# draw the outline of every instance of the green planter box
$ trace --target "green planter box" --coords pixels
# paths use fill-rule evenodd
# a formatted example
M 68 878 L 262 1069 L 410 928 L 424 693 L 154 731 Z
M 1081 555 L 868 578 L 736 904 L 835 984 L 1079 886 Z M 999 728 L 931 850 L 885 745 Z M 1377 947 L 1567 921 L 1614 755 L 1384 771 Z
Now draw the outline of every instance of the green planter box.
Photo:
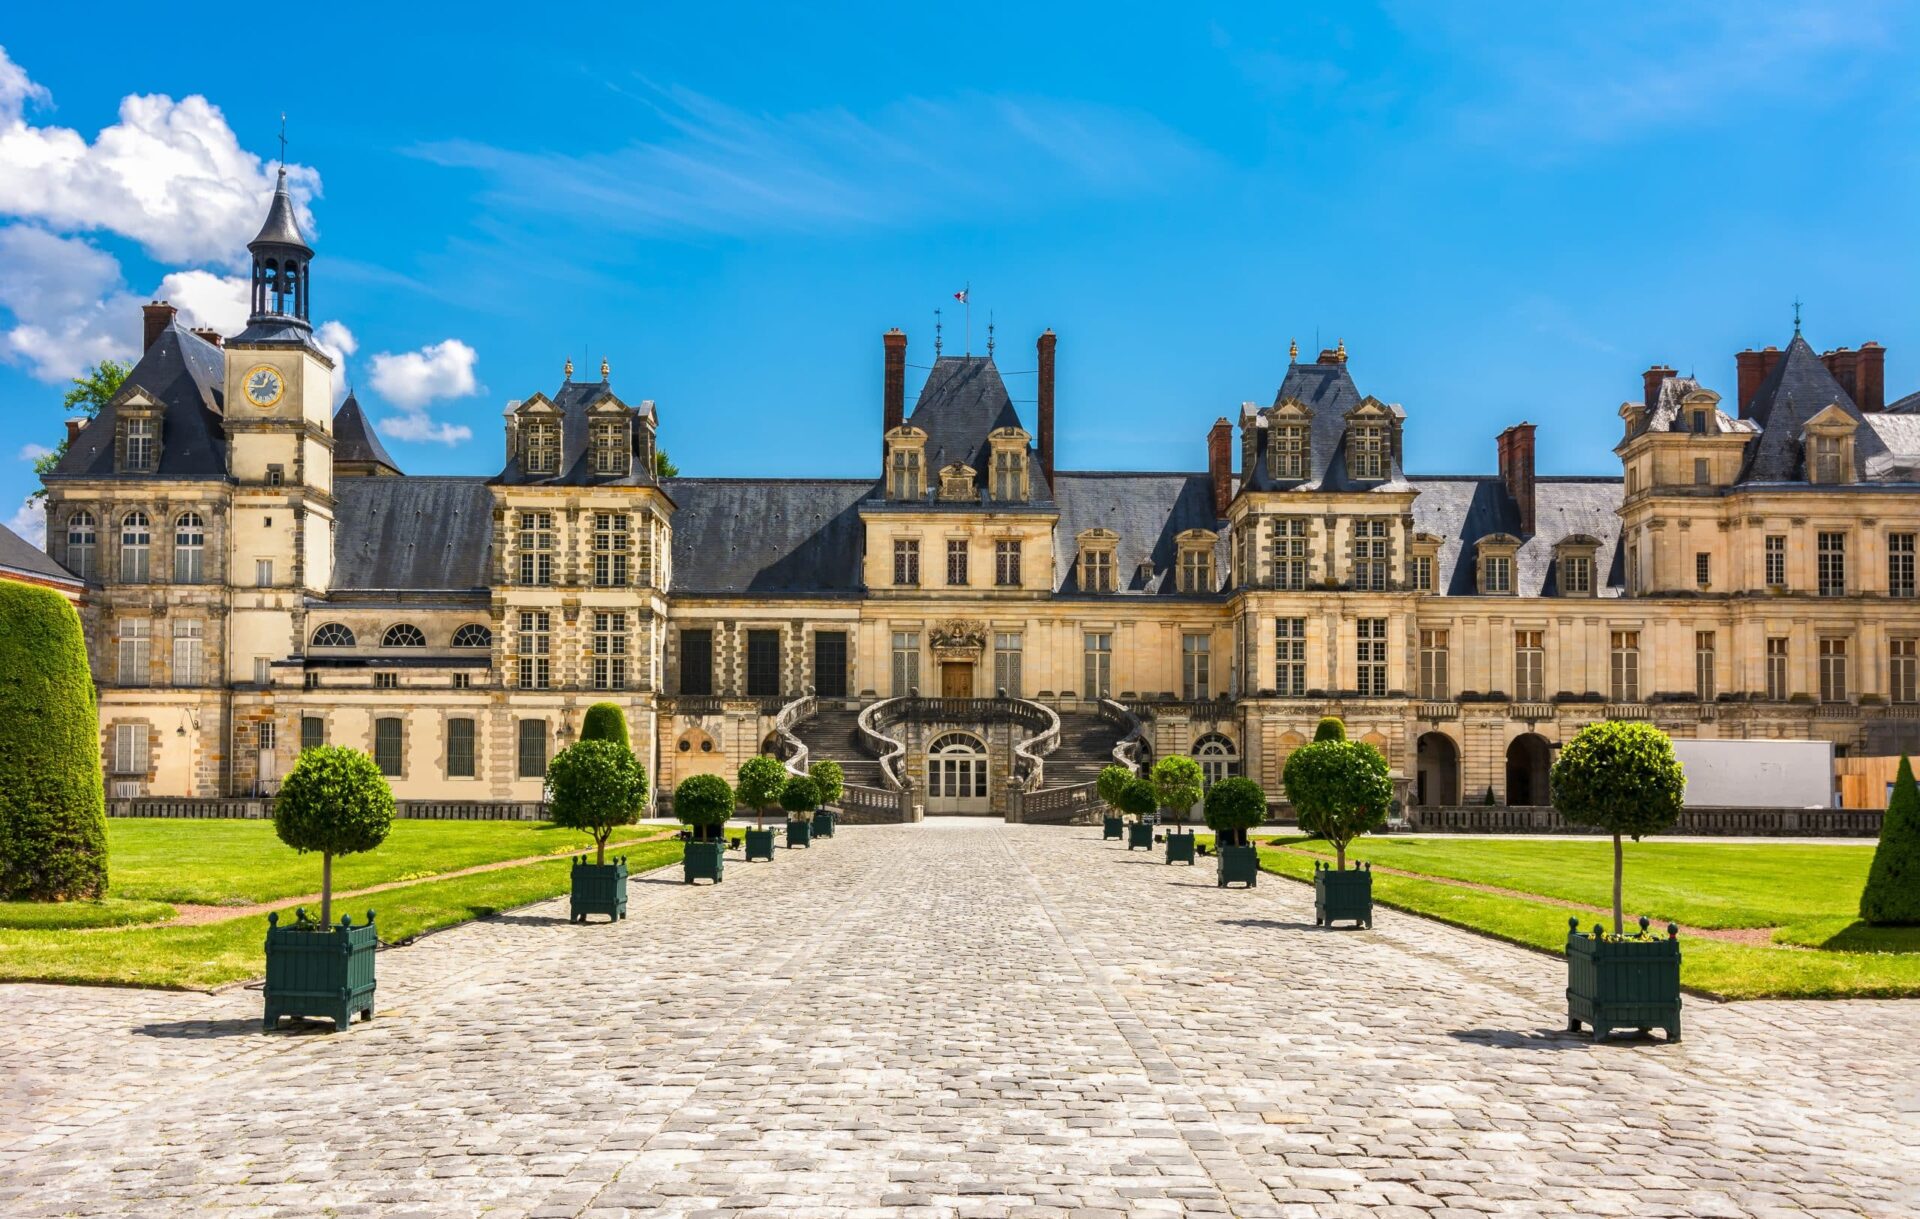
M 684 853 L 683 874 L 685 883 L 691 884 L 700 879 L 706 879 L 722 884 L 726 843 L 722 841 L 691 841 L 686 844 Z
M 1257 847 L 1250 846 L 1229 846 L 1215 848 L 1218 861 L 1217 885 L 1223 888 L 1233 883 L 1244 883 L 1248 888 L 1255 887 L 1259 870 Z
M 1633 1028 L 1643 1033 L 1660 1027 L 1670 1043 L 1681 1039 L 1680 948 L 1675 924 L 1668 924 L 1666 939 L 1648 935 L 1648 919 L 1640 919 L 1641 938 L 1606 939 L 1598 926 L 1590 936 L 1580 933 L 1577 918 L 1570 918 L 1567 944 L 1568 978 L 1568 1032 L 1577 1031 L 1583 1023 L 1591 1027 L 1593 1040 L 1600 1041 L 1616 1028 Z
M 345 915 L 337 927 L 326 928 L 306 920 L 303 908 L 292 926 L 279 927 L 277 913 L 271 913 L 265 947 L 266 959 L 264 1027 L 269 1030 L 276 1028 L 282 1016 L 332 1018 L 336 1031 L 345 1030 L 356 1010 L 371 1021 L 374 1011 L 376 934 L 372 910 L 363 924 L 355 927 Z
M 804 821 L 788 821 L 786 835 L 786 843 L 789 849 L 797 847 L 810 847 L 812 832 L 811 823 Z
M 1315 883 L 1315 903 L 1316 925 L 1330 926 L 1337 920 L 1350 920 L 1370 928 L 1372 923 L 1371 866 L 1339 870 L 1316 861 Z
M 747 861 L 762 860 L 771 861 L 774 857 L 776 831 L 770 828 L 765 829 L 748 829 L 745 833 L 745 857 Z
M 1176 829 L 1169 829 L 1165 839 L 1166 847 L 1166 863 L 1170 865 L 1176 863 L 1185 863 L 1191 866 L 1196 864 L 1196 838 L 1194 834 L 1181 832 Z
M 1125 823 L 1121 817 L 1113 816 L 1107 816 L 1102 819 L 1103 840 L 1117 840 L 1123 838 L 1125 831 Z
M 1137 821 L 1127 824 L 1127 841 L 1129 852 L 1140 847 L 1150 851 L 1153 845 L 1153 826 L 1151 822 L 1143 821 Z
M 816 810 L 811 820 L 812 836 L 819 838 L 830 838 L 834 836 L 836 825 L 836 814 L 830 810 Z
M 588 914 L 605 914 L 614 922 L 626 918 L 628 899 L 628 868 L 624 855 L 607 864 L 593 864 L 586 862 L 585 855 L 575 858 L 571 875 L 570 921 L 583 924 Z

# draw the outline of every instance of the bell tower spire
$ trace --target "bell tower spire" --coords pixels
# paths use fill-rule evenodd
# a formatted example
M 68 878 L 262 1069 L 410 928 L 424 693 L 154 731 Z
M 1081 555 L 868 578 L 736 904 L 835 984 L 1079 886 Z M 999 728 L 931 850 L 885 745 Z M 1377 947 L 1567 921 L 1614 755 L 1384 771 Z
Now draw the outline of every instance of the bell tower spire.
M 279 169 L 275 192 L 261 230 L 248 247 L 252 257 L 251 302 L 251 322 L 270 320 L 309 329 L 309 268 L 313 252 L 300 231 L 295 210 L 288 188 L 284 160 Z

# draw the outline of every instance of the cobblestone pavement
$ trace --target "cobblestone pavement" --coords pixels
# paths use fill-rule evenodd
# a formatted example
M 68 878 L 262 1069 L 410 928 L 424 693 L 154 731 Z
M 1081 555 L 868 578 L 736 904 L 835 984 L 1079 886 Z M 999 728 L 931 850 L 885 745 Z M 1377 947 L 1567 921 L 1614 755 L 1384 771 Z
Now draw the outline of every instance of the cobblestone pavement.
M 1254 892 L 1216 889 L 1210 862 L 1189 870 L 1097 841 L 1097 831 L 964 822 L 844 830 L 833 840 L 753 866 L 731 864 L 723 887 L 685 888 L 675 872 L 635 879 L 628 923 L 569 927 L 558 901 L 460 928 L 380 957 L 380 1015 L 344 1035 L 259 1033 L 257 993 L 194 995 L 84 988 L 0 986 L 0 1213 L 12 1219 L 54 1215 L 785 1216 L 1375 1216 L 1392 1219 L 1479 1215 L 1902 1215 L 1920 1214 L 1920 1003 L 1690 1003 L 1685 1042 L 1594 1045 L 1563 1032 L 1563 967 L 1552 959 L 1385 910 L 1371 932 L 1314 929 L 1309 888 L 1268 876 Z

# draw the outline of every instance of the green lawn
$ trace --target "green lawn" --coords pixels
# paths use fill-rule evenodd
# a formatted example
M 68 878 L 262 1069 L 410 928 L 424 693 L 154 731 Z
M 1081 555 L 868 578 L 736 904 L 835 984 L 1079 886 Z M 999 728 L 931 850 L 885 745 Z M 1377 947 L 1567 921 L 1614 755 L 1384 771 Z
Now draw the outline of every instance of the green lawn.
M 175 907 L 161 902 L 109 898 L 97 901 L 76 901 L 60 903 L 17 901 L 0 902 L 0 929 L 45 929 L 113 927 L 163 921 L 176 915 Z

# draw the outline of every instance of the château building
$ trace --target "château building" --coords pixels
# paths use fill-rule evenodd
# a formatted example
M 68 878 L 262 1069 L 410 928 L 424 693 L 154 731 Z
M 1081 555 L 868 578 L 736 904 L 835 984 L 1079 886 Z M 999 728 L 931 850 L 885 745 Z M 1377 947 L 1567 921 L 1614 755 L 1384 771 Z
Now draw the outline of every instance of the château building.
M 605 364 L 528 395 L 507 413 L 505 467 L 463 478 L 404 474 L 351 395 L 334 411 L 335 368 L 309 326 L 311 249 L 299 230 L 283 177 L 252 251 L 252 318 L 233 336 L 184 329 L 165 303 L 146 305 L 145 350 L 113 402 L 82 426 L 49 482 L 48 552 L 85 584 L 83 614 L 101 694 L 101 741 L 112 794 L 209 797 L 269 790 L 303 748 L 322 741 L 368 749 L 407 801 L 536 801 L 548 757 L 571 740 L 591 702 L 620 702 L 659 788 L 770 749 L 841 758 L 869 799 L 904 786 L 929 810 L 1065 815 L 1103 760 L 1191 753 L 1212 776 L 1244 772 L 1278 799 L 1282 762 L 1328 712 L 1383 749 L 1415 803 L 1544 802 L 1551 750 L 1596 718 L 1648 719 L 1677 736 L 1829 739 L 1842 751 L 1877 753 L 1920 745 L 1915 540 L 1920 531 L 1920 394 L 1887 404 L 1881 346 L 1818 352 L 1796 331 L 1786 346 L 1738 354 L 1734 400 L 1661 366 L 1620 410 L 1619 476 L 1536 476 L 1534 425 L 1517 422 L 1495 438 L 1495 474 L 1421 475 L 1405 469 L 1407 410 L 1360 390 L 1345 345 L 1288 360 L 1273 398 L 1193 430 L 1189 470 L 1082 472 L 1056 462 L 1055 334 L 1037 339 L 1032 427 L 1016 408 L 993 356 L 939 354 L 908 411 L 906 334 L 884 334 L 873 478 L 656 477 L 656 406 L 620 396 Z

